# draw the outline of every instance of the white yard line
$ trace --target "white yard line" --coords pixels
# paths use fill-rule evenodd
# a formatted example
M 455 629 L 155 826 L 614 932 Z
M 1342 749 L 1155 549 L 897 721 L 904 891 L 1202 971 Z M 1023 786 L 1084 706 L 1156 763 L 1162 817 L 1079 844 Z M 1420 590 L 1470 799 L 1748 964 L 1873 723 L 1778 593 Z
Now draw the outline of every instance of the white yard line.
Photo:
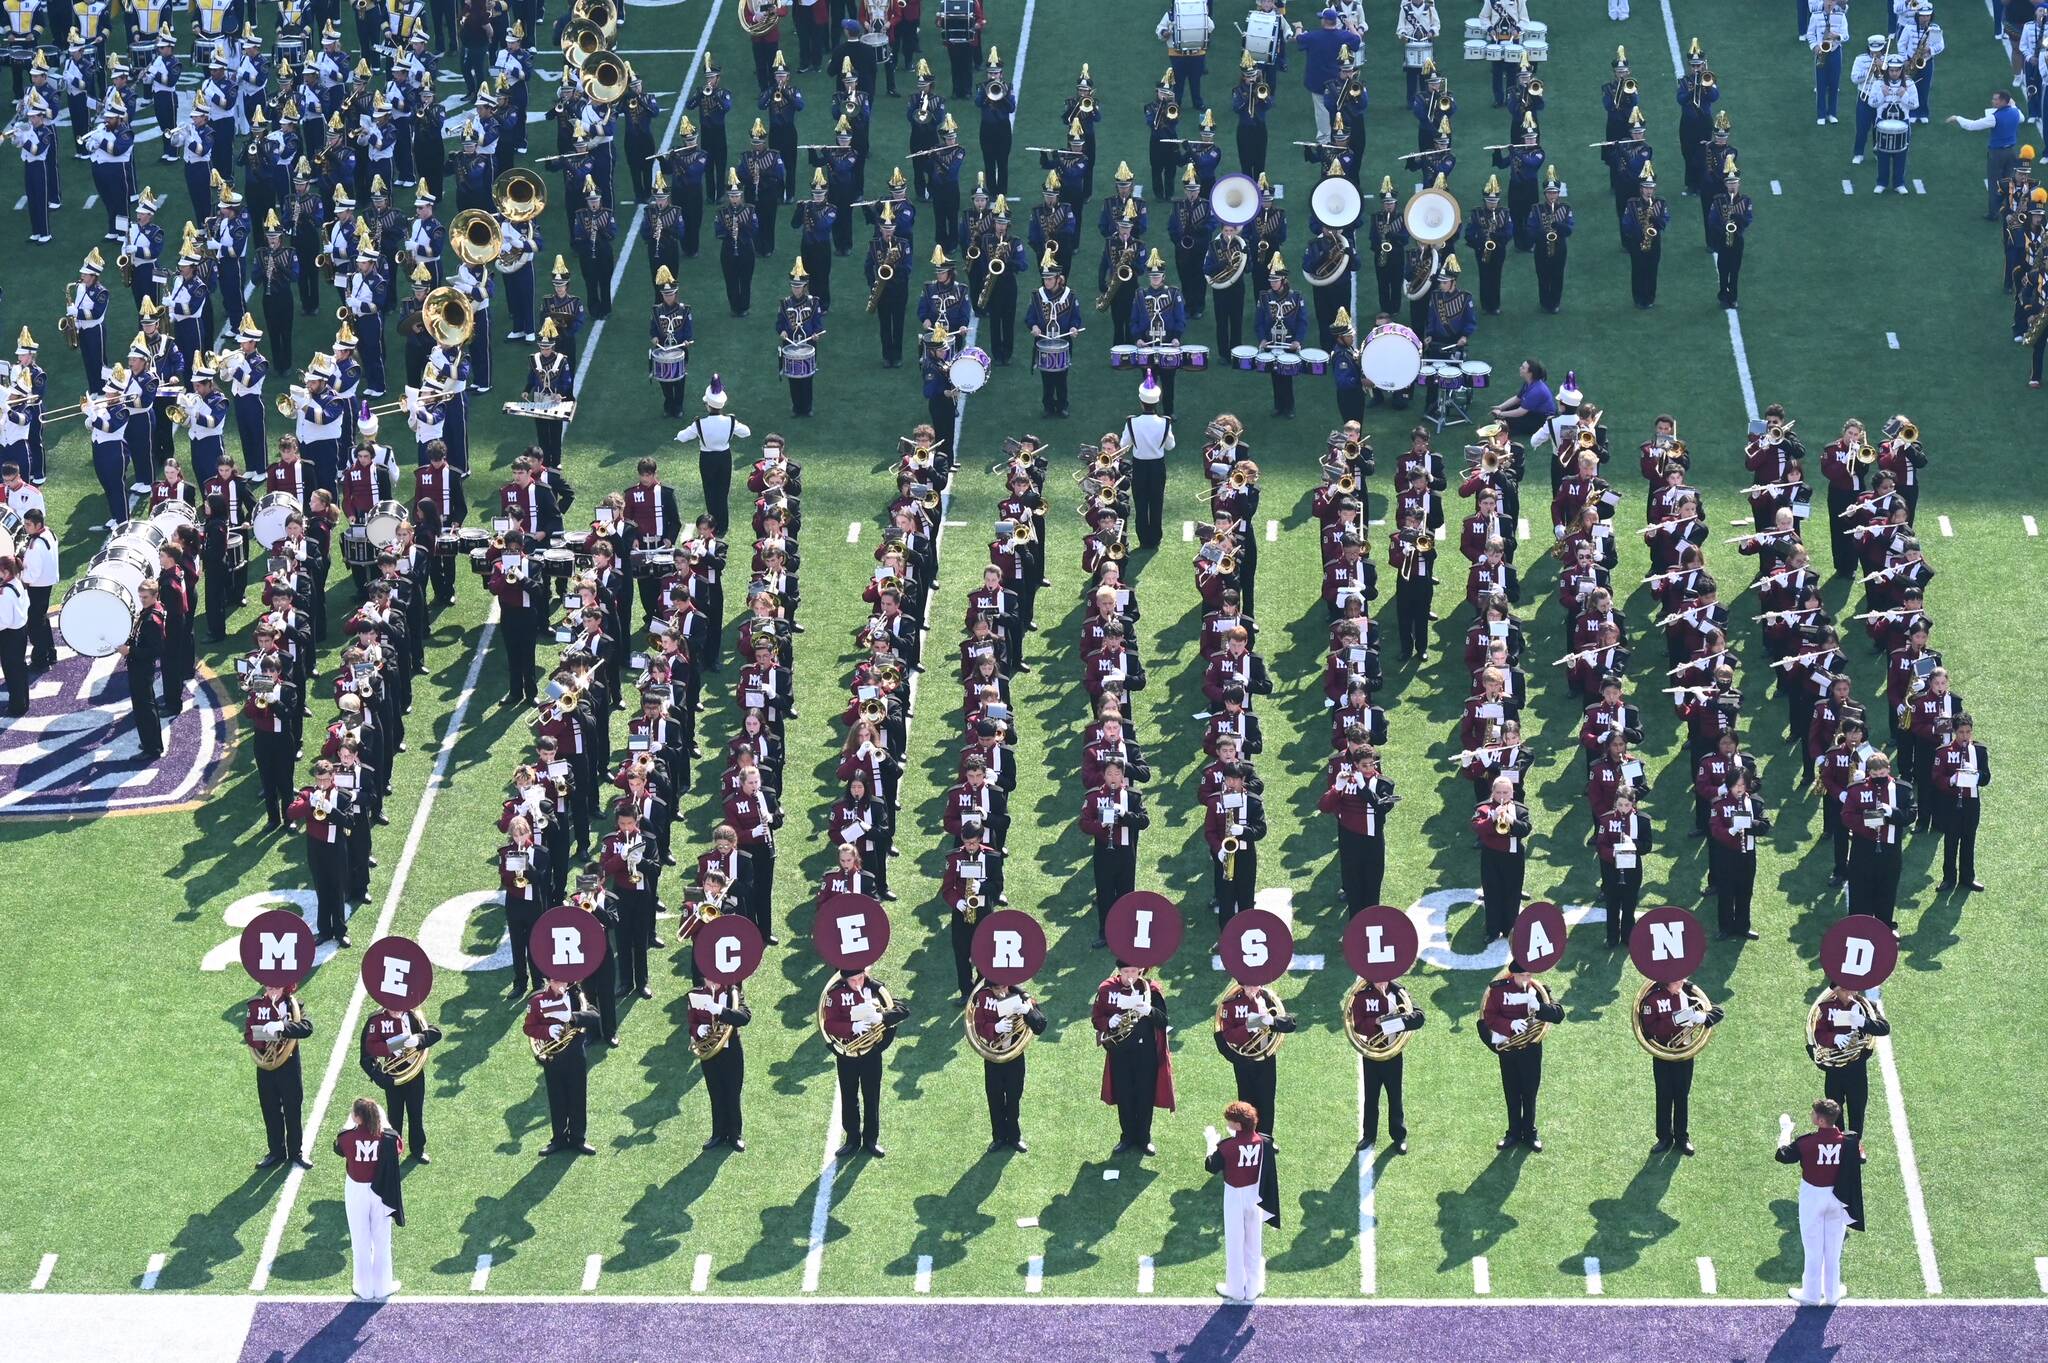
M 702 1293 L 708 1290 L 713 1257 L 708 1253 L 700 1253 L 695 1257 L 690 1290 L 694 1293 Z
M 1587 1256 L 1583 1262 L 1583 1273 L 1585 1281 L 1585 1293 L 1590 1296 L 1604 1295 L 1604 1283 L 1602 1275 L 1600 1261 L 1597 1257 Z
M 1038 1294 L 1042 1292 L 1043 1284 L 1043 1255 L 1033 1255 L 1028 1259 L 1025 1289 L 1026 1294 Z
M 1943 538 L 1953 538 L 1954 532 L 1950 519 L 1946 514 L 1938 516 L 1938 525 Z
M 712 0 L 696 48 L 688 50 L 694 54 L 681 88 L 685 92 L 695 89 L 705 47 L 722 12 L 725 0 Z M 616 296 L 640 238 L 645 212 L 645 204 L 636 208 L 626 235 L 627 247 L 619 253 L 611 280 L 611 290 Z M 606 318 L 594 322 L 583 345 L 575 373 L 572 391 L 581 392 L 586 374 L 606 325 Z M 679 122 L 685 111 L 687 98 L 677 97 L 659 147 L 665 149 L 672 145 Z
M 930 1294 L 934 1259 L 929 1255 L 919 1255 L 916 1264 L 916 1274 L 914 1284 L 914 1291 L 919 1294 Z
M 1841 181 L 1842 186 L 1842 190 L 1845 196 L 1853 195 L 1855 191 L 1854 185 L 1852 181 L 1846 178 Z
M 1266 524 L 1266 530 L 1265 537 L 1268 542 L 1276 542 L 1279 536 L 1280 525 L 1278 519 L 1269 519 Z
M 1486 1256 L 1475 1256 L 1471 1262 L 1474 1294 L 1483 1296 L 1491 1294 L 1490 1268 Z
M 1775 196 L 1782 196 L 1782 188 L 1780 182 L 1774 179 L 1770 183 L 1770 187 L 1771 193 Z
M 1217 1306 L 1216 1296 L 1188 1297 L 1157 1295 L 1142 1300 L 1134 1295 L 1084 1296 L 1042 1293 L 1027 1297 L 1014 1294 L 935 1296 L 921 1307 L 938 1308 L 1025 1307 L 1030 1309 L 1119 1306 Z M 1690 1294 L 1676 1297 L 1603 1297 L 1569 1303 L 1578 1310 L 1629 1312 L 1644 1308 L 1783 1312 L 1783 1298 L 1704 1297 Z M 2039 1295 L 2026 1297 L 1912 1298 L 1853 1298 L 1840 1309 L 1851 1314 L 1875 1310 L 1956 1312 L 1957 1306 L 2043 1309 Z M 762 1312 L 794 1307 L 836 1312 L 850 1306 L 903 1307 L 901 1292 L 889 1296 L 765 1294 L 723 1299 L 736 1306 Z M 1561 1300 L 1555 1294 L 1543 1297 L 1488 1296 L 1485 1300 L 1403 1297 L 1375 1298 L 1375 1306 L 1444 1308 L 1448 1302 L 1462 1308 L 1491 1311 L 1532 1307 L 1556 1308 Z M 1356 1312 L 1359 1302 L 1350 1296 L 1300 1297 L 1264 1296 L 1260 1305 L 1308 1308 L 1321 1312 Z M 492 1297 L 492 1305 L 588 1304 L 588 1299 L 577 1293 L 501 1294 Z M 264 1296 L 264 1303 L 310 1303 L 342 1305 L 355 1300 L 346 1293 L 280 1293 Z M 410 1298 L 408 1310 L 476 1306 L 465 1297 L 444 1294 Z M 607 1305 L 673 1305 L 675 1295 L 620 1295 L 605 1298 Z M 132 1292 L 113 1294 L 53 1294 L 54 1298 L 105 1302 L 111 1310 L 134 1300 Z M 249 1303 L 257 1300 L 245 1294 L 201 1294 L 207 1301 Z
M 1896 332 L 1886 332 L 1886 339 L 1888 348 L 1895 350 L 1900 349 L 1900 343 Z
M 469 1286 L 469 1292 L 478 1293 L 486 1290 L 493 1259 L 489 1253 L 478 1255 Z
M 592 1254 L 587 1257 L 581 1285 L 582 1291 L 591 1292 L 596 1290 L 602 1270 L 603 1258 L 602 1254 Z
M 1526 544 L 1530 538 L 1530 523 L 1526 517 L 1518 518 L 1517 529 L 1517 537 L 1519 542 Z
M 1915 193 L 1921 195 L 1925 195 L 1927 191 L 1923 181 L 1917 178 L 1912 181 L 1913 188 Z
M 1360 1294 L 1367 1296 L 1377 1295 L 1376 1205 L 1377 1157 L 1378 1150 L 1376 1146 L 1358 1154 L 1358 1238 L 1360 1261 Z M 1364 1103 L 1363 1072 L 1361 1068 L 1357 1077 L 1359 1119 L 1362 1125 Z
M 1942 1295 L 1943 1288 L 1932 1239 L 1915 1152 L 1890 1037 L 1877 1037 L 1875 1046 L 1885 1090 L 1888 1117 L 1898 1151 L 1902 1179 L 1925 1291 L 1930 1296 Z
M 498 623 L 498 608 L 493 604 L 450 717 L 448 730 L 439 748 L 374 929 L 364 947 L 388 935 L 423 840 L 434 803 L 447 782 L 450 763 L 464 726 Z M 320 1089 L 304 1130 L 315 1135 L 321 1132 L 344 1066 L 353 1053 L 367 994 L 359 978 L 355 983 L 345 1015 L 335 1032 Z M 295 1165 L 290 1168 L 269 1227 L 250 1286 L 251 1292 L 264 1292 L 306 1172 Z
M 2037 1274 L 2037 1279 L 2044 1294 L 2048 1294 L 2048 1256 L 2037 1256 L 2034 1261 Z
M 861 534 L 861 524 L 858 520 L 849 523 L 846 535 L 846 544 L 853 545 L 858 544 Z
M 46 1253 L 41 1258 L 38 1269 L 30 1284 L 30 1291 L 42 1291 L 46 1289 L 54 1271 L 59 1256 L 54 1253 Z
M 802 1292 L 815 1293 L 819 1287 L 826 1232 L 828 1228 L 832 1195 L 836 1180 L 838 1133 L 838 1096 L 835 1085 L 828 1088 L 829 1112 L 820 1167 L 817 1192 L 815 1196 L 802 1281 Z
M 1195 536 L 1195 523 L 1191 520 L 1185 520 L 1183 523 L 1183 542 L 1192 542 Z
M 167 1261 L 167 1256 L 160 1252 L 150 1256 L 139 1284 L 139 1289 L 145 1291 L 154 1290 L 157 1286 L 162 1271 Z
M 1138 1261 L 1137 1285 L 1136 1290 L 1139 1295 L 1152 1295 L 1155 1287 L 1155 1264 L 1152 1256 L 1141 1256 Z
M 1718 1291 L 1717 1275 L 1712 1259 L 1707 1256 L 1700 1256 L 1696 1259 L 1701 1292 L 1705 1295 L 1715 1295 Z
M 2028 537 L 2036 537 L 2039 533 L 2037 520 L 2033 515 L 2023 515 L 2022 519 L 2025 532 Z

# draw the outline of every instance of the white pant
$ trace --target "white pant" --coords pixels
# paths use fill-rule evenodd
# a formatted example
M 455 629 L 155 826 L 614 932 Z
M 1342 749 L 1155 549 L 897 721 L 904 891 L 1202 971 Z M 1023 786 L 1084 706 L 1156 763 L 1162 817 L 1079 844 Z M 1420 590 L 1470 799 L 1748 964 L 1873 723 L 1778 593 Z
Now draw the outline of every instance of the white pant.
M 353 1251 L 354 1277 L 353 1291 L 358 1298 L 375 1300 L 389 1296 L 395 1286 L 391 1255 L 392 1218 L 390 1210 L 369 1184 L 345 1178 L 345 1204 Z
M 1326 143 L 1331 140 L 1332 124 L 1332 114 L 1320 95 L 1315 95 L 1312 104 L 1316 120 L 1318 140 Z
M 1625 20 L 1630 17 L 1629 8 L 1629 0 L 1608 0 L 1608 11 L 1610 19 L 1617 20 Z
M 1265 1215 L 1259 1207 L 1259 1186 L 1234 1187 L 1226 1184 L 1224 1190 L 1224 1221 L 1226 1260 L 1225 1293 L 1234 1298 L 1249 1299 L 1261 1294 L 1265 1284 L 1265 1266 L 1262 1249 L 1262 1234 Z
M 1804 1273 L 1800 1295 L 1813 1304 L 1832 1304 L 1842 1298 L 1841 1259 L 1850 1214 L 1830 1188 L 1818 1187 L 1801 1181 L 1799 1200 L 1799 1217 L 1804 1256 Z

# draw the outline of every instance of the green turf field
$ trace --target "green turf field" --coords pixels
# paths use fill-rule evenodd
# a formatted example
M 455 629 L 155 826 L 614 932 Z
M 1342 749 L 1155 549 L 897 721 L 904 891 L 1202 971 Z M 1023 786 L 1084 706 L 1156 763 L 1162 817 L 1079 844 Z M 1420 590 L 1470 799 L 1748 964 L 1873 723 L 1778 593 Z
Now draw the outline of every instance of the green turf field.
M 981 1067 L 962 1044 L 937 891 L 937 793 L 952 779 L 954 688 L 935 686 L 918 713 L 904 787 L 894 945 L 882 970 L 913 1010 L 884 1085 L 886 1161 L 824 1165 L 837 1138 L 831 1060 L 811 1025 L 822 969 L 804 943 L 840 729 L 832 720 L 897 436 L 924 417 L 914 370 L 885 372 L 842 261 L 816 418 L 790 421 L 774 374 L 771 303 L 792 258 L 791 233 L 757 275 L 754 316 L 730 322 L 708 251 L 683 272 L 697 314 L 691 390 L 720 370 L 734 412 L 784 432 L 807 471 L 802 721 L 792 727 L 777 918 L 798 928 L 750 985 L 748 1153 L 698 1154 L 707 1116 L 681 1025 L 688 971 L 671 959 L 653 1001 L 622 1003 L 624 1045 L 596 1065 L 589 1088 L 596 1159 L 540 1161 L 545 1105 L 486 906 L 501 790 L 528 736 L 504 692 L 477 581 L 437 620 L 356 952 L 369 925 L 447 944 L 429 1013 L 449 1032 L 430 1063 L 433 1164 L 411 1176 L 398 1256 L 409 1292 L 465 1293 L 486 1254 L 488 1293 L 1204 1295 L 1221 1274 L 1219 1195 L 1201 1168 L 1203 1132 L 1232 1093 L 1205 1016 L 1224 978 L 1211 968 L 1205 851 L 1187 792 L 1201 706 L 1190 551 L 1171 533 L 1137 563 L 1152 684 L 1137 704 L 1157 772 L 1142 884 L 1183 899 L 1191 931 L 1167 975 L 1182 1109 L 1157 1127 L 1160 1155 L 1110 1162 L 1114 1115 L 1099 1103 L 1089 993 L 1108 967 L 1092 949 L 1087 848 L 1076 828 L 1078 523 L 1055 516 L 1032 673 L 1016 683 L 1030 763 L 1013 797 L 1008 893 L 1048 923 L 1053 952 L 1036 988 L 1054 1025 L 1032 1053 L 1022 1158 L 983 1155 Z M 1927 192 L 1876 198 L 1873 165 L 1850 166 L 1843 123 L 1811 125 L 1810 58 L 1783 30 L 1784 4 L 1650 3 L 1609 24 L 1587 0 L 1553 1 L 1545 143 L 1573 186 L 1579 225 L 1562 315 L 1536 309 L 1533 274 L 1510 263 L 1505 315 L 1483 319 L 1473 352 L 1505 374 L 1526 354 L 1604 406 L 1619 449 L 1679 414 L 1697 478 L 1723 525 L 1740 508 L 1747 420 L 1784 402 L 1812 447 L 1855 415 L 1917 419 L 1934 460 L 1920 507 L 1939 645 L 2000 768 L 1979 845 L 1991 895 L 1936 898 L 1938 840 L 1907 848 L 1901 967 L 1886 991 L 1896 1069 L 1874 1084 L 1868 1180 L 1872 1231 L 1850 1247 L 1859 1297 L 2025 1296 L 2048 1248 L 2023 1192 L 2048 1133 L 2033 1099 L 2045 1077 L 2035 1044 L 2010 1024 L 2044 941 L 2033 906 L 2048 872 L 2020 759 L 2041 655 L 2041 400 L 2008 336 L 1980 139 L 1918 127 L 1909 173 Z M 1263 707 L 1271 888 L 1291 895 L 1299 951 L 1327 963 L 1277 987 L 1305 1023 L 1280 1060 L 1287 1225 L 1268 1239 L 1272 1291 L 1283 1296 L 1780 1296 L 1799 1266 L 1794 1181 L 1769 1160 L 1776 1119 L 1819 1092 L 1800 1042 L 1822 930 L 1841 912 L 1793 757 L 1767 740 L 1767 795 L 1778 823 L 1759 874 L 1761 942 L 1715 948 L 1699 979 L 1729 1016 L 1697 1071 L 1691 1161 L 1649 1157 L 1651 1062 L 1635 1047 L 1626 1008 L 1640 982 L 1594 927 L 1555 977 L 1568 1021 L 1551 1039 L 1540 1156 L 1495 1156 L 1501 1098 L 1492 1061 L 1471 1035 L 1493 965 L 1471 905 L 1468 785 L 1449 776 L 1466 618 L 1446 585 L 1433 663 L 1388 668 L 1395 811 L 1386 897 L 1449 904 L 1442 955 L 1412 981 L 1435 1016 L 1407 1054 L 1412 1154 L 1366 1173 L 1355 1154 L 1358 1066 L 1336 1020 L 1346 985 L 1333 838 L 1316 803 L 1327 726 L 1318 689 L 1325 631 L 1308 499 L 1333 400 L 1312 380 L 1299 385 L 1301 418 L 1268 420 L 1264 378 L 1218 370 L 1182 380 L 1182 454 L 1167 491 L 1170 520 L 1201 516 L 1188 445 L 1217 411 L 1236 411 L 1264 468 L 1263 649 L 1278 687 Z M 0 1011 L 0 1147 L 19 1153 L 0 1193 L 0 1287 L 346 1293 L 348 1250 L 336 1163 L 325 1149 L 348 1101 L 356 954 L 320 970 L 303 996 L 319 1030 L 306 1046 L 315 1172 L 282 1182 L 250 1173 L 262 1149 L 239 1003 L 254 991 L 217 950 L 236 904 L 307 889 L 299 840 L 258 835 L 263 810 L 248 752 L 190 812 L 0 825 L 12 891 L 0 904 L 12 1005 Z M 1658 308 L 1630 307 L 1601 168 L 1599 87 L 1617 41 L 1627 43 L 1676 194 L 1670 55 L 1696 32 L 1708 47 L 1757 204 L 1739 322 L 1716 308 L 1694 203 L 1676 199 Z M 1158 6 L 992 5 L 1021 109 L 1017 145 L 1055 139 L 1059 104 L 1091 61 L 1106 112 L 1100 190 L 1120 157 L 1142 173 Z M 1104 338 L 1079 347 L 1072 419 L 1046 423 L 1032 374 L 1004 369 L 966 406 L 932 655 L 948 654 L 999 493 L 986 470 L 1006 434 L 1051 440 L 1064 494 L 1065 456 L 1134 410 L 1134 382 L 1103 359 Z M 688 506 L 691 464 L 644 373 L 644 257 L 629 256 L 612 324 L 593 340 L 567 465 L 583 507 L 660 456 Z M 1524 719 L 1538 756 L 1530 894 L 1597 902 L 1576 753 L 1577 706 L 1552 691 Z M 13 251 L 1 266 L 10 336 L 24 321 L 43 339 L 53 402 L 72 400 L 76 358 L 55 337 L 62 286 L 100 227 L 72 198 L 53 247 Z M 673 92 L 708 33 L 735 91 L 753 88 L 732 6 L 634 7 L 620 43 L 655 91 Z M 1705 854 L 1684 836 L 1680 723 L 1645 698 L 1662 846 L 1644 902 L 1696 904 Z M 2006 65 L 1974 5 L 1947 6 L 1935 112 L 1976 114 Z M 1410 147 L 1392 5 L 1373 0 L 1367 183 Z M 73 428 L 53 451 L 48 491 L 68 570 L 98 547 L 98 494 Z M 1455 191 L 1471 204 L 1488 172 L 1477 146 L 1499 139 L 1481 64 L 1445 62 L 1463 106 Z M 1283 78 L 1272 177 L 1289 190 L 1291 263 L 1306 229 L 1309 170 L 1282 153 L 1311 130 L 1297 65 Z M 479 399 L 473 507 L 528 439 L 527 424 Z M 1561 651 L 1555 606 L 1529 609 L 1532 673 Z M 901 103 L 877 100 L 876 170 L 904 143 Z M 1375 409 L 1369 421 L 1384 461 L 1413 415 Z M 1852 644 L 1860 696 L 1881 693 L 1881 664 Z M 686 845 L 717 821 L 701 792 L 688 800 Z M 1221 107 L 1235 57 L 1219 40 L 1209 99 Z M 1529 601 L 1554 583 L 1551 561 L 1523 557 Z M 735 712 L 713 687 L 708 753 Z M 558 203 L 543 224 L 549 258 L 566 234 Z M 126 337 L 129 300 L 116 279 L 113 336 Z M 1623 467 L 1623 525 L 1633 528 L 1633 473 Z

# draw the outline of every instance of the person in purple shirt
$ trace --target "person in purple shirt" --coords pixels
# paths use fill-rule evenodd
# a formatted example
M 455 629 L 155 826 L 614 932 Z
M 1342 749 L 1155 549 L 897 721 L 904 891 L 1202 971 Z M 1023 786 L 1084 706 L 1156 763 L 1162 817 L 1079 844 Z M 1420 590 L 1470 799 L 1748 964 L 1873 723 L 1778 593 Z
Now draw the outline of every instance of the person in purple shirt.
M 1523 361 L 1520 367 L 1522 386 L 1515 397 L 1490 409 L 1493 415 L 1507 424 L 1512 435 L 1525 439 L 1543 427 L 1544 423 L 1557 413 L 1556 399 L 1547 383 L 1547 371 L 1542 363 L 1532 358 Z
M 1294 41 L 1305 53 L 1303 81 L 1310 94 L 1317 122 L 1319 141 L 1329 141 L 1332 115 L 1322 99 L 1323 92 L 1339 77 L 1339 56 L 1344 49 L 1363 46 L 1360 34 L 1341 26 L 1337 9 L 1326 8 L 1320 11 L 1320 27 L 1315 29 L 1303 27 L 1296 31 Z

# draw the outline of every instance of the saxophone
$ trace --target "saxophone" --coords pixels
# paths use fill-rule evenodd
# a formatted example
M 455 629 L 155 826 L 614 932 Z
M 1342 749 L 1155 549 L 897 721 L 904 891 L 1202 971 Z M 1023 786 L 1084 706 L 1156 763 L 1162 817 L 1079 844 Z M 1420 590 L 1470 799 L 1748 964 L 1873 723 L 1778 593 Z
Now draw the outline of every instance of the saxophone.
M 997 282 L 1008 269 L 1007 259 L 1008 253 L 1000 243 L 992 243 L 988 251 L 988 261 L 984 283 L 976 299 L 976 312 L 984 311 L 988 308 Z M 975 248 L 970 248 L 971 256 Z
M 882 263 L 877 267 L 876 278 L 867 300 L 866 311 L 871 314 L 876 311 L 883 294 L 896 275 L 895 264 L 901 254 L 900 246 L 892 242 Z
M 1119 248 L 1114 268 L 1110 273 L 1108 286 L 1095 299 L 1095 309 L 1099 312 L 1107 312 L 1113 295 L 1121 285 L 1129 282 L 1134 276 L 1134 262 L 1138 247 L 1134 244 Z

